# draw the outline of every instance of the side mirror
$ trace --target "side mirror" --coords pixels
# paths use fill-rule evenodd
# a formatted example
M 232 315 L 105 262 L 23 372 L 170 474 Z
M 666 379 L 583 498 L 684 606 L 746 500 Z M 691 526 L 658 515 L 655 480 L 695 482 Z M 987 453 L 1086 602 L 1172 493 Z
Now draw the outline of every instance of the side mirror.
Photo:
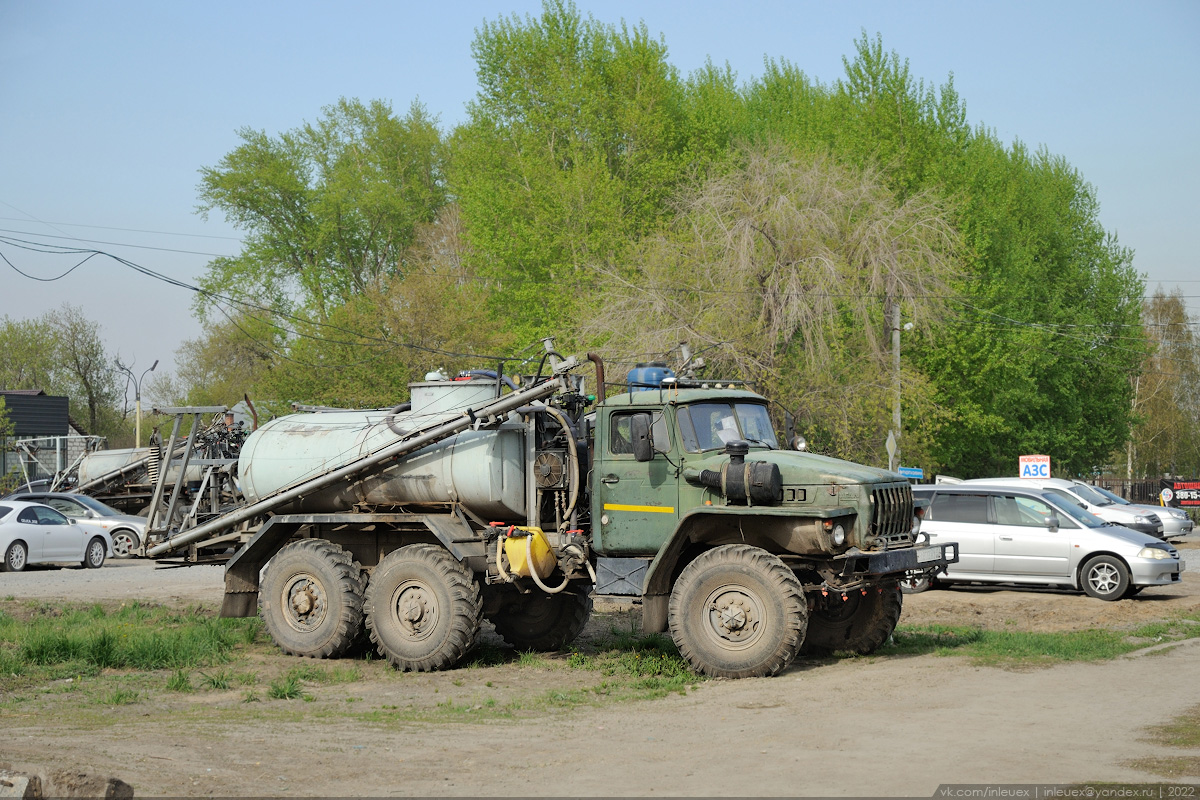
M 1050 515 L 1045 520 L 1046 527 L 1051 531 L 1057 531 L 1060 526 L 1060 519 L 1055 515 Z
M 649 414 L 639 413 L 631 417 L 631 432 L 633 453 L 637 462 L 649 462 L 653 459 L 654 449 L 651 431 L 651 419 Z

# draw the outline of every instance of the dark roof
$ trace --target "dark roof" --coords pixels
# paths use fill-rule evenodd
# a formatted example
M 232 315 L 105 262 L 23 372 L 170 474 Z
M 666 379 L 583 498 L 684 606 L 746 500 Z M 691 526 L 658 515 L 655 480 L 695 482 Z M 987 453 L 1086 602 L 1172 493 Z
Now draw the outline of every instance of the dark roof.
M 37 396 L 46 394 L 44 390 L 38 389 L 0 389 L 0 395 L 27 396 Z

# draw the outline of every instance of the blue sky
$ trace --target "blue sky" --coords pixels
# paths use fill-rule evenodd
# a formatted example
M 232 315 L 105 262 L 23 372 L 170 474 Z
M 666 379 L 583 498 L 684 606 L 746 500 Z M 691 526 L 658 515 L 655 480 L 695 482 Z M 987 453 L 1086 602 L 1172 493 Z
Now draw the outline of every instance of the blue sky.
M 389 100 L 399 112 L 417 98 L 448 127 L 460 121 L 476 87 L 470 44 L 483 19 L 539 13 L 541 2 L 341 3 L 290 2 L 110 3 L 0 0 L 0 227 L 5 235 L 103 249 L 183 281 L 202 274 L 208 255 L 235 252 L 237 232 L 217 216 L 206 221 L 195 213 L 197 173 L 237 145 L 236 129 L 245 126 L 277 133 L 299 125 L 342 96 Z M 1102 224 L 1135 252 L 1135 266 L 1148 277 L 1148 289 L 1181 287 L 1195 315 L 1200 306 L 1200 256 L 1194 240 L 1200 215 L 1200 2 L 752 2 L 582 2 L 578 6 L 603 22 L 641 21 L 667 41 L 670 61 L 685 75 L 706 62 L 729 63 L 742 80 L 761 74 L 764 57 L 787 59 L 825 83 L 842 76 L 842 61 L 863 29 L 908 60 L 914 76 L 941 85 L 951 72 L 972 123 L 1065 157 L 1096 187 Z M 146 278 L 110 261 L 95 258 L 61 280 L 45 284 L 22 277 L 0 261 L 0 316 L 31 317 L 69 301 L 102 323 L 109 346 L 142 368 L 159 358 L 168 367 L 180 342 L 201 332 L 190 312 L 190 293 Z M 39 256 L 4 245 L 0 251 L 25 272 L 51 278 L 79 259 Z

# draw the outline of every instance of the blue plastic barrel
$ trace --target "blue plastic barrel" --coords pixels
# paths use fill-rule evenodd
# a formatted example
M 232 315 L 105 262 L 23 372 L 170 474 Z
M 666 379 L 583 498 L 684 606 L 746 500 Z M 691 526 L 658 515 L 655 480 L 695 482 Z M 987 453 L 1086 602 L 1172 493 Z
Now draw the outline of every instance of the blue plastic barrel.
M 665 378 L 674 377 L 675 373 L 667 367 L 665 362 L 650 362 L 648 363 L 638 363 L 627 375 L 627 381 L 630 391 L 642 391 L 656 389 L 661 386 Z

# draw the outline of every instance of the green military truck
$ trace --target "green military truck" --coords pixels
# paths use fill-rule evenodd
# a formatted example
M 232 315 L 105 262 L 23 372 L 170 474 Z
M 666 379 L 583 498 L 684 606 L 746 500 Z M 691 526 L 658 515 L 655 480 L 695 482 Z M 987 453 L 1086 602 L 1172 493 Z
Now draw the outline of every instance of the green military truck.
M 409 404 L 375 411 L 336 411 L 281 417 L 250 435 L 240 453 L 239 478 L 248 503 L 237 511 L 189 530 L 178 531 L 147 554 L 164 555 L 238 524 L 250 537 L 227 564 L 224 616 L 262 615 L 272 637 L 286 652 L 309 657 L 337 657 L 364 635 L 398 669 L 450 669 L 471 649 L 486 618 L 506 641 L 521 649 L 555 650 L 566 646 L 585 627 L 595 594 L 640 599 L 644 632 L 667 631 L 694 669 L 716 677 L 776 675 L 801 652 L 872 651 L 889 638 L 901 613 L 900 580 L 908 573 L 934 573 L 957 559 L 955 545 L 920 543 L 910 484 L 895 473 L 778 446 L 764 397 L 731 384 L 674 379 L 667 370 L 637 371 L 619 391 L 605 385 L 602 360 L 592 354 L 599 386 L 588 397 L 576 361 L 551 353 L 552 377 L 520 381 L 483 371 L 413 384 Z

